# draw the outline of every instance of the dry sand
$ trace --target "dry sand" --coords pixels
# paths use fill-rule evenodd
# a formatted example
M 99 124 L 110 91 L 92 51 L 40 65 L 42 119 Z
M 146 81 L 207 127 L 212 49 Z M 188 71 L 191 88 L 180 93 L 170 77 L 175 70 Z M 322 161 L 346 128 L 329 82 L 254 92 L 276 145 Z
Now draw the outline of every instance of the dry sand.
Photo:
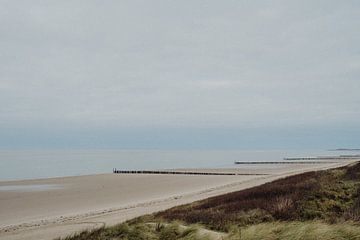
M 29 240 L 36 239 L 53 239 L 57 237 L 63 237 L 86 229 L 119 223 L 132 218 L 198 200 L 251 187 L 287 176 L 312 170 L 318 170 L 342 166 L 350 163 L 343 161 L 338 163 L 324 164 L 278 165 L 254 166 L 239 166 L 233 169 L 199 169 L 191 171 L 210 171 L 263 174 L 267 175 L 238 175 L 234 176 L 190 175 L 153 175 L 109 174 L 22 181 L 0 182 L 0 240 L 25 239 Z

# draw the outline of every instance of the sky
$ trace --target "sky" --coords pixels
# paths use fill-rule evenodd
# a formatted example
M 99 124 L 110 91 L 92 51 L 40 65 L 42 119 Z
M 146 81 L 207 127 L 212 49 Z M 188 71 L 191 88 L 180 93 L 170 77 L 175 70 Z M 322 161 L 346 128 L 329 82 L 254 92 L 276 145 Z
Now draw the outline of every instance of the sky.
M 307 0 L 291 1 L 198 0 L 166 1 L 111 0 L 105 1 L 85 0 L 69 1 L 45 0 L 22 1 L 0 0 L 0 148 L 309 148 L 360 147 L 360 1 Z

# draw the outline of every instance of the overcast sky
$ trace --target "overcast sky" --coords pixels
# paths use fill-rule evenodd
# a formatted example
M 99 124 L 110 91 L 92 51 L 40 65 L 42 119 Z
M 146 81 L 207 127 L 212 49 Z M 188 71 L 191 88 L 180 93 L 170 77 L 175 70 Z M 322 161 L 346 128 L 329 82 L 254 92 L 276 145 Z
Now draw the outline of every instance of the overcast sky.
M 0 147 L 135 147 L 186 147 L 256 147 L 256 145 L 281 148 L 289 145 L 302 148 L 301 144 L 321 146 L 359 146 L 360 106 L 360 1 L 242 1 L 236 0 L 214 1 L 154 1 L 118 0 L 114 1 L 0 0 Z

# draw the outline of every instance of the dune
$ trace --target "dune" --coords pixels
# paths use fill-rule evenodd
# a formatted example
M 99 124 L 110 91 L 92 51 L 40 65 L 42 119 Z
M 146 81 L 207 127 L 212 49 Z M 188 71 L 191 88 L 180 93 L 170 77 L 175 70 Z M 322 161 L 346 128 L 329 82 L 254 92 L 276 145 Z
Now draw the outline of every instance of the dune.
M 53 239 L 57 237 L 63 237 L 80 231 L 123 222 L 135 217 L 214 196 L 236 191 L 255 186 L 277 179 L 291 175 L 311 171 L 339 167 L 350 163 L 352 161 L 339 161 L 334 163 L 266 166 L 259 167 L 249 166 L 241 166 L 237 168 L 225 169 L 191 169 L 193 171 L 222 172 L 233 172 L 240 175 L 171 175 L 149 174 L 106 174 L 46 179 L 0 182 L 0 238 L 4 240 L 34 239 Z M 188 172 L 190 169 L 181 169 Z

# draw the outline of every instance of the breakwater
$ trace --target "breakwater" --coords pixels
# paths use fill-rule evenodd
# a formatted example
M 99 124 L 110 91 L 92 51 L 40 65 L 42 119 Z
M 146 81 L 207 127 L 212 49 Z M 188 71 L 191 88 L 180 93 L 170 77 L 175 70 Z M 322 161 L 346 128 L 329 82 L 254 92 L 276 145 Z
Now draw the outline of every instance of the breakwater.
M 231 176 L 238 175 L 269 175 L 267 174 L 262 174 L 244 173 L 224 172 L 202 172 L 182 171 L 160 171 L 140 170 L 119 170 L 115 168 L 114 170 L 113 168 L 113 173 L 118 174 L 158 174 L 177 175 L 233 175 Z
M 300 157 L 288 158 L 284 158 L 284 160 L 289 161 L 294 161 L 303 160 L 307 161 L 326 160 L 353 160 L 360 159 L 360 155 L 341 155 L 339 156 L 328 156 L 310 157 Z
M 250 162 L 238 161 L 233 162 L 236 164 L 246 164 L 250 165 L 255 164 L 322 164 L 337 163 L 334 161 L 256 161 Z

